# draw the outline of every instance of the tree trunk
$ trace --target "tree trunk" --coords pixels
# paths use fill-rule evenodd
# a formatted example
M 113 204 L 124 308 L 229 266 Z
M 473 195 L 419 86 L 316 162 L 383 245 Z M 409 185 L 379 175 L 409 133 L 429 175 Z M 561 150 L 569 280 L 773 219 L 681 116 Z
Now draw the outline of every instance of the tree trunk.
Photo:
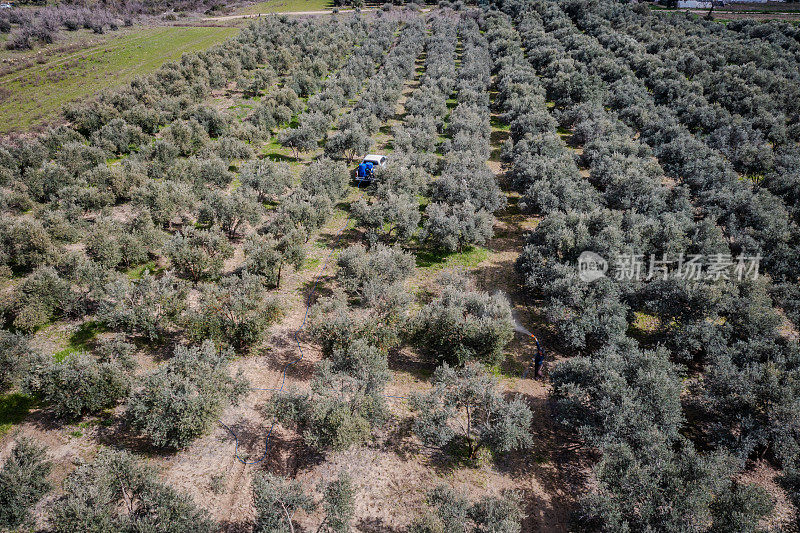
M 713 0 L 712 0 L 711 5 L 711 7 L 709 11 L 705 17 L 706 20 L 714 20 L 713 13 L 713 12 L 715 5 Z
M 286 515 L 287 519 L 290 529 L 291 533 L 294 533 L 294 529 L 291 516 L 288 512 L 287 508 L 283 502 L 281 502 L 281 505 Z
M 467 433 L 466 435 L 468 444 L 469 452 L 469 458 L 473 458 L 475 450 L 474 451 L 473 442 L 471 436 L 471 416 L 470 407 L 468 406 L 466 407 L 467 417 L 467 425 L 466 429 Z

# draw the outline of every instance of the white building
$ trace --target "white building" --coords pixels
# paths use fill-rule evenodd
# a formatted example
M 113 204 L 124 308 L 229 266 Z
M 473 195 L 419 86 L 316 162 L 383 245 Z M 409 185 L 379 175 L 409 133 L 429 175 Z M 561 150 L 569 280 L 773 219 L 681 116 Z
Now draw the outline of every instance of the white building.
M 678 0 L 677 5 L 678 8 L 711 8 L 713 2 L 709 0 Z M 767 3 L 768 0 L 747 0 L 747 3 Z M 738 2 L 726 0 L 724 3 L 726 4 L 735 3 L 740 3 Z M 721 0 L 716 0 L 716 4 L 718 5 L 722 4 Z

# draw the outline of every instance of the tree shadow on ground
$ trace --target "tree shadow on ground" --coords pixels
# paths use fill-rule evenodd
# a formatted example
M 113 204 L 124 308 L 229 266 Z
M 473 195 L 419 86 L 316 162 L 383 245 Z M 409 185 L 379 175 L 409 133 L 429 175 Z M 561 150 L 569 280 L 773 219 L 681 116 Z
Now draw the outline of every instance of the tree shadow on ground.
M 101 425 L 95 427 L 96 435 L 95 440 L 100 444 L 115 448 L 121 448 L 137 454 L 152 458 L 159 457 L 171 457 L 180 451 L 172 448 L 159 447 L 152 444 L 148 437 L 138 432 L 128 424 L 124 417 L 119 417 L 114 419 L 114 423 L 106 427 Z
M 36 398 L 17 392 L 4 395 L 0 395 L 0 435 L 2 435 L 4 427 L 9 427 L 22 423 L 28 416 L 30 410 L 34 408 L 36 404 Z
M 404 530 L 389 526 L 381 517 L 369 517 L 367 518 L 359 518 L 356 527 L 358 531 L 366 533 L 399 533 Z
M 421 451 L 421 446 L 413 438 L 413 423 L 415 417 L 411 416 L 400 418 L 387 432 L 385 438 L 381 445 L 382 451 L 392 452 L 404 461 L 410 460 L 417 456 Z
M 363 232 L 363 230 L 355 226 L 355 222 L 351 219 L 347 223 L 349 227 L 345 228 L 340 231 L 337 230 L 332 233 L 321 233 L 315 242 L 315 246 L 328 248 L 332 250 L 338 249 L 340 246 L 360 240 Z M 345 224 L 344 220 L 341 224 Z
M 335 280 L 335 276 L 331 273 L 324 275 L 320 273 L 308 280 L 302 283 L 300 288 L 303 308 L 313 306 L 319 299 L 332 296 L 334 292 L 333 287 Z M 333 260 L 326 265 L 326 272 L 331 271 L 336 268 Z
M 275 162 L 296 163 L 304 162 L 302 158 L 273 152 L 269 152 L 264 154 L 264 156 Z
M 419 380 L 426 381 L 431 377 L 435 369 L 438 365 L 437 363 L 420 359 L 413 351 L 405 350 L 393 350 L 389 353 L 388 358 L 389 369 L 394 372 L 403 372 L 411 375 Z
M 592 466 L 598 459 L 595 452 L 581 443 L 568 429 L 558 425 L 555 419 L 555 407 L 551 399 L 515 392 L 506 392 L 504 396 L 508 399 L 515 397 L 522 399 L 530 408 L 534 415 L 531 429 L 533 437 L 533 444 L 525 449 L 495 455 L 494 462 L 497 469 L 515 479 L 522 479 L 532 474 L 545 492 L 560 501 L 573 500 L 584 490 L 590 479 Z M 529 514 L 537 513 L 539 520 L 544 520 L 544 511 L 530 506 Z M 548 506 L 552 508 L 553 504 L 549 502 Z
M 315 362 L 308 358 L 308 352 L 311 348 L 306 341 L 301 331 L 295 340 L 295 330 L 288 330 L 279 335 L 273 336 L 270 341 L 273 350 L 267 357 L 268 368 L 285 374 L 287 379 L 304 381 L 312 379 L 316 367 Z M 302 351 L 298 346 L 297 340 L 299 340 Z M 276 386 L 280 388 L 280 380 Z
M 218 531 L 228 533 L 252 533 L 253 529 L 253 523 L 249 521 L 237 521 L 223 520 L 219 522 L 219 527 Z
M 242 460 L 257 469 L 273 472 L 288 472 L 294 467 L 288 464 L 288 457 L 292 457 L 291 451 L 302 445 L 302 441 L 292 432 L 285 430 L 271 419 L 260 422 L 242 419 L 227 426 L 231 429 L 218 433 L 218 440 L 233 445 L 238 440 L 237 460 Z M 231 431 L 235 433 L 236 439 L 232 436 Z

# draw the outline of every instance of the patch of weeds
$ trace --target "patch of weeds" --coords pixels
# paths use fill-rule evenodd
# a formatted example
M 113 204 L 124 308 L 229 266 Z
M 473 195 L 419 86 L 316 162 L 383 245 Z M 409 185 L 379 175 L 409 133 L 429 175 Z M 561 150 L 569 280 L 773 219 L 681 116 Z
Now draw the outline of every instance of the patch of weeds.
M 491 119 L 491 127 L 497 130 L 504 131 L 510 131 L 510 125 L 503 122 L 501 118 L 497 116 L 493 116 Z
M 22 422 L 35 404 L 35 398 L 18 392 L 4 395 L 0 395 L 0 438 L 11 430 L 13 426 Z
M 212 492 L 218 495 L 223 493 L 225 489 L 225 482 L 227 476 L 223 473 L 219 473 L 217 474 L 212 474 L 210 477 L 209 485 Z
M 75 438 L 79 438 L 83 436 L 83 434 L 82 432 L 78 430 L 74 430 L 69 433 L 70 436 Z
M 59 351 L 54 354 L 54 358 L 60 362 L 73 353 L 81 351 L 88 351 L 93 343 L 98 334 L 107 331 L 107 327 L 102 323 L 95 321 L 88 321 L 81 324 L 77 330 L 70 336 L 68 346 L 64 349 Z
M 639 311 L 634 311 L 634 319 L 632 327 L 644 333 L 651 334 L 657 332 L 661 326 L 658 317 Z
M 478 246 L 466 247 L 461 253 L 439 252 L 434 252 L 426 250 L 421 250 L 416 253 L 416 266 L 419 268 L 424 268 L 432 270 L 437 270 L 457 266 L 468 268 L 473 268 L 488 258 L 490 254 L 488 249 Z
M 309 258 L 307 257 L 301 266 L 301 270 L 315 269 L 318 268 L 321 262 L 319 258 Z
M 143 276 L 145 271 L 150 271 L 152 275 L 157 273 L 161 270 L 158 269 L 155 261 L 149 261 L 149 262 L 133 267 L 125 272 L 128 278 L 132 280 L 139 279 Z

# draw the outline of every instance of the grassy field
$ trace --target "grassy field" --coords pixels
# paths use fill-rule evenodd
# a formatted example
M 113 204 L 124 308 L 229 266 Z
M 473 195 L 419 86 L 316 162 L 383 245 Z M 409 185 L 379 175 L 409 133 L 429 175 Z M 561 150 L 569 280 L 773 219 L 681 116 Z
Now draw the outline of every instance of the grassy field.
M 50 57 L 44 64 L 37 64 L 0 78 L 0 133 L 25 130 L 54 118 L 65 103 L 88 96 L 101 90 L 119 86 L 129 82 L 136 76 L 150 73 L 166 62 L 177 59 L 184 53 L 205 49 L 235 34 L 239 28 L 221 27 L 163 27 L 145 29 L 110 38 L 107 42 L 76 52 Z
M 318 11 L 334 8 L 332 0 L 268 0 L 266 1 L 257 3 L 246 7 L 239 11 L 238 14 L 250 14 L 287 12 Z

